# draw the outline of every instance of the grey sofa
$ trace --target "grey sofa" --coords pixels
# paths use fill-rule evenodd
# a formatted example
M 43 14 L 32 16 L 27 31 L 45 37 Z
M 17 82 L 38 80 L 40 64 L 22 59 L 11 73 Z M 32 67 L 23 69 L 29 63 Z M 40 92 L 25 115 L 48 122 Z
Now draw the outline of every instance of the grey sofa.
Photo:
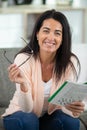
M 12 62 L 14 58 L 14 55 L 21 49 L 19 48 L 0 48 L 0 115 L 4 113 L 5 110 L 8 106 L 9 102 L 12 97 L 15 90 L 15 84 L 11 82 L 10 81 L 8 77 L 7 70 L 7 68 L 9 64 L 7 60 L 5 59 L 4 54 L 4 50 L 6 50 L 6 55 Z M 81 123 L 81 127 L 80 130 L 87 130 L 87 112 L 85 112 L 81 115 L 80 119 L 81 121 L 80 125 Z M 3 126 L 3 122 L 1 118 L 0 120 L 0 130 L 5 130 Z M 73 124 L 72 125 L 73 127 Z

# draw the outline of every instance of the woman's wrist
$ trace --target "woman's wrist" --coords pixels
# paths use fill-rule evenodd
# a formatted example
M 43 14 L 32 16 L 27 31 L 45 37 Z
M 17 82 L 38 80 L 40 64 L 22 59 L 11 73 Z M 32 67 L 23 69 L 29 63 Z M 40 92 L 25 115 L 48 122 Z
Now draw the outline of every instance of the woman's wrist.
M 24 93 L 28 92 L 28 88 L 26 84 L 27 83 L 24 83 L 20 84 L 20 87 L 21 91 L 26 92 Z
M 79 117 L 80 115 L 80 113 L 72 112 L 74 113 L 72 113 L 74 117 Z

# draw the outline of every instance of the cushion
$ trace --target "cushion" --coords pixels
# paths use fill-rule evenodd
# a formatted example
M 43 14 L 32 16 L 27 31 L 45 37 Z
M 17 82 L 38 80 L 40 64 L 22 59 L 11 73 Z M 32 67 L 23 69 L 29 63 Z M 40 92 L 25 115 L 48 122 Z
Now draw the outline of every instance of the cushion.
M 15 90 L 15 84 L 10 81 L 8 77 L 8 73 L 7 69 L 9 65 L 9 62 L 5 59 L 4 54 L 4 50 L 6 50 L 6 54 L 9 59 L 13 62 L 15 54 L 21 49 L 17 48 L 7 48 L 3 50 L 3 49 L 4 48 L 0 49 L 0 107 L 7 107 L 11 98 L 12 98 L 13 94 Z

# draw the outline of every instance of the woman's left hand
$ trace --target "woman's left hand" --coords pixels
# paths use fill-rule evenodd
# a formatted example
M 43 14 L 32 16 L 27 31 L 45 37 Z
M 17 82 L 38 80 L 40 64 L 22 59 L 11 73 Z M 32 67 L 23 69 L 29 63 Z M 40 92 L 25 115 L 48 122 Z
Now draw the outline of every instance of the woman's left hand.
M 85 107 L 84 103 L 83 103 L 80 101 L 77 101 L 73 102 L 69 104 L 65 105 L 65 109 L 66 108 L 71 111 L 73 112 L 71 113 L 75 116 L 80 116 L 80 115 L 84 110 L 84 105 Z

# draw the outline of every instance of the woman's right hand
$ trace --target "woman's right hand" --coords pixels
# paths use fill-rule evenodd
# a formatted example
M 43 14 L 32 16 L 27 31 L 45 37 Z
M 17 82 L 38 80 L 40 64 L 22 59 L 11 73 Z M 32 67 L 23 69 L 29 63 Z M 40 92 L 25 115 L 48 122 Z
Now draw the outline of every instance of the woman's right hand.
M 23 73 L 22 72 L 19 67 L 15 64 L 11 64 L 8 68 L 9 79 L 13 82 L 20 84 L 20 87 L 23 92 L 27 92 L 28 90 L 28 88 L 26 84 L 26 80 Z
M 9 78 L 11 81 L 17 83 L 22 84 L 26 81 L 25 80 L 24 76 L 19 67 L 15 64 L 11 64 L 8 68 L 8 72 Z

